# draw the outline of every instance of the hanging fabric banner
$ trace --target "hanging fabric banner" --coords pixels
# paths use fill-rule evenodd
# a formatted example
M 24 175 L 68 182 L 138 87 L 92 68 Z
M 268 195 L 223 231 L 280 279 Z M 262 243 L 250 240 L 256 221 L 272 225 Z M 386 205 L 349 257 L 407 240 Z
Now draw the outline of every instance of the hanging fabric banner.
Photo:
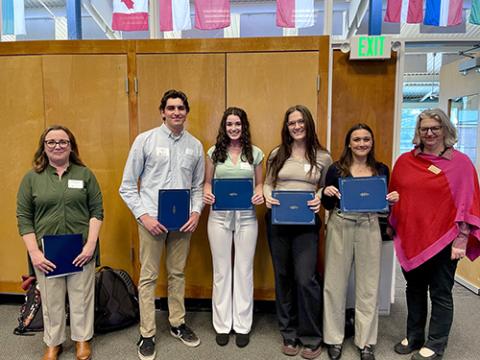
M 426 5 L 424 21 L 424 25 L 439 26 L 453 26 L 458 25 L 462 23 L 463 0 L 426 0 Z
M 113 0 L 112 29 L 118 31 L 146 31 L 149 29 L 148 22 L 148 0 Z
M 195 0 L 195 29 L 205 30 L 220 29 L 230 26 L 230 0 Z
M 24 0 L 2 0 L 2 35 L 26 35 L 25 19 Z
M 314 0 L 277 0 L 276 22 L 277 26 L 288 28 L 304 28 L 313 26 L 315 23 Z
M 188 30 L 192 28 L 191 24 L 190 9 L 190 4 L 189 0 L 159 0 L 159 9 L 160 31 L 175 31 Z
M 421 23 L 423 20 L 423 0 L 388 0 L 386 10 L 384 21 L 394 23 L 408 23 L 412 24 Z
M 471 6 L 471 10 L 469 18 L 469 21 L 471 24 L 480 25 L 480 0 L 472 0 Z

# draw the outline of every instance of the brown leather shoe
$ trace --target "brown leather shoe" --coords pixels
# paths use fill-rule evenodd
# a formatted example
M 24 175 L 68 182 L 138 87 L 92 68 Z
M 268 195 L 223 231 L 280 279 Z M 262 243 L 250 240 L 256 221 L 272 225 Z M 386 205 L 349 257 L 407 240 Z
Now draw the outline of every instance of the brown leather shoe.
M 81 342 L 76 342 L 76 360 L 90 360 L 91 358 L 91 350 L 90 343 L 87 341 L 79 341 Z
M 48 346 L 45 351 L 44 356 L 43 354 L 42 360 L 57 360 L 59 356 L 62 352 L 63 350 L 62 345 L 57 345 L 59 346 Z

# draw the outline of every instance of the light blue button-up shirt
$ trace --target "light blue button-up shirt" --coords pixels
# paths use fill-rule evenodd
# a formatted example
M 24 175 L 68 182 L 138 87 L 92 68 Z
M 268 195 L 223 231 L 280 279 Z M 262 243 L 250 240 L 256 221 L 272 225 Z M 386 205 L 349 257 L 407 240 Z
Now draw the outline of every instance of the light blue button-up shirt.
M 119 191 L 120 195 L 137 219 L 144 213 L 156 218 L 158 210 L 158 190 L 163 189 L 191 189 L 191 212 L 201 213 L 203 206 L 203 187 L 205 167 L 205 163 L 202 144 L 185 129 L 177 136 L 171 132 L 166 125 L 162 124 L 161 126 L 142 133 L 136 138 L 131 148 L 124 170 L 122 182 Z

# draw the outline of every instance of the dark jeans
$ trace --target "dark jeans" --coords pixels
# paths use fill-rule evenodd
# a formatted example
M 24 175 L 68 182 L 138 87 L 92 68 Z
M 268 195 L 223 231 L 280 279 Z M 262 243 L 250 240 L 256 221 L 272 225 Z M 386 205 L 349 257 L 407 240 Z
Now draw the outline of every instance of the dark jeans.
M 453 319 L 453 314 L 454 310 L 453 303 L 452 290 L 454 283 L 454 277 L 458 260 L 451 260 L 451 245 L 449 245 L 436 255 L 418 267 L 408 272 L 402 271 L 407 282 L 406 291 L 407 307 L 408 311 L 407 324 L 407 338 L 410 344 L 415 345 L 424 346 L 434 351 L 438 354 L 443 354 L 448 338 Z M 425 343 L 425 329 L 427 317 L 428 305 L 428 292 L 430 293 L 431 307 L 431 314 L 427 340 Z
M 284 339 L 299 339 L 305 345 L 319 346 L 322 341 L 322 320 L 323 298 L 321 284 L 317 270 L 318 244 L 318 235 L 320 223 L 317 216 L 316 226 L 286 225 L 271 225 L 271 210 L 266 213 L 267 233 L 274 268 L 275 280 L 276 307 L 280 330 Z

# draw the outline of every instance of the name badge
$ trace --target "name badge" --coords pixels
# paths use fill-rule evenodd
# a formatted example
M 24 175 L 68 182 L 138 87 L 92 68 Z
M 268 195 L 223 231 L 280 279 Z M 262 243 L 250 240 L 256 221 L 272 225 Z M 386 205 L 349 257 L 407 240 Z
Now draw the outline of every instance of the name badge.
M 161 147 L 156 147 L 156 154 L 157 156 L 168 157 L 169 155 L 169 148 Z
M 245 170 L 250 170 L 252 169 L 252 165 L 250 163 L 246 162 L 240 162 L 240 169 Z
M 430 165 L 428 168 L 428 170 L 436 175 L 438 175 L 442 170 L 434 165 Z
M 68 188 L 73 189 L 83 189 L 84 187 L 84 182 L 83 180 L 79 180 L 69 179 L 68 182 Z
M 186 148 L 185 150 L 185 154 L 188 155 L 193 155 L 193 149 L 190 148 Z

